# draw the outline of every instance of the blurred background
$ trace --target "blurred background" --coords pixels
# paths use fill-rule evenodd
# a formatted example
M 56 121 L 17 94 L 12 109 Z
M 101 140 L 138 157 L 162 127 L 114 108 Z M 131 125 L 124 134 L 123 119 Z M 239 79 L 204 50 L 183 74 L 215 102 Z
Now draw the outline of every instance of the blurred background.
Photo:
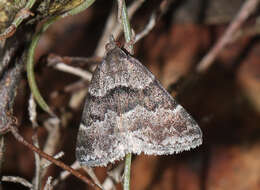
M 231 190 L 260 189 L 260 39 L 258 34 L 260 26 L 259 6 L 232 37 L 231 41 L 218 55 L 212 64 L 201 72 L 197 72 L 198 64 L 225 32 L 227 28 L 241 9 L 245 0 L 202 0 L 168 1 L 148 0 L 140 3 L 131 17 L 131 25 L 137 35 L 145 29 L 152 15 L 155 15 L 155 23 L 150 32 L 134 45 L 134 56 L 150 69 L 163 85 L 194 118 L 200 126 L 203 132 L 203 144 L 199 147 L 188 152 L 184 152 L 177 155 L 161 156 L 152 156 L 138 155 L 133 158 L 131 178 L 131 189 L 138 190 L 150 189 L 155 190 Z M 53 127 L 50 123 L 48 114 L 37 108 L 37 120 L 39 124 L 37 131 L 40 149 L 47 147 L 46 142 L 52 142 L 52 154 L 64 151 L 64 156 L 60 159 L 70 166 L 75 160 L 75 149 L 77 133 L 84 104 L 84 99 L 89 81 L 83 79 L 70 73 L 63 72 L 49 63 L 59 57 L 67 65 L 79 68 L 85 71 L 93 72 L 93 65 L 100 62 L 104 54 L 105 44 L 108 38 L 101 41 L 109 19 L 114 24 L 112 28 L 108 29 L 108 34 L 114 34 L 118 42 L 123 45 L 124 41 L 122 33 L 115 34 L 113 30 L 121 24 L 117 22 L 117 6 L 116 1 L 97 0 L 90 8 L 79 14 L 59 20 L 47 30 L 41 38 L 37 47 L 35 58 L 35 74 L 41 93 L 51 107 L 61 120 L 61 124 L 57 127 Z M 2 175 L 15 176 L 21 176 L 29 181 L 33 180 L 35 173 L 35 164 L 33 152 L 18 142 L 8 133 L 5 137 L 6 142 Z M 21 135 L 30 142 L 35 131 L 29 119 L 28 111 L 28 100 L 30 96 L 30 90 L 24 73 L 17 92 L 14 109 L 14 113 L 20 124 L 19 130 Z M 57 184 L 53 189 L 92 189 L 72 175 Z M 118 166 L 119 162 L 106 168 L 95 168 L 94 170 L 101 183 L 108 177 L 107 172 Z M 48 176 L 58 177 L 62 170 L 51 164 L 42 179 L 44 184 Z M 21 185 L 2 181 L 2 189 L 29 189 Z M 126 1 L 128 7 L 140 0 Z M 116 189 L 122 189 L 121 184 L 115 184 Z M 81 57 L 92 58 L 90 61 Z

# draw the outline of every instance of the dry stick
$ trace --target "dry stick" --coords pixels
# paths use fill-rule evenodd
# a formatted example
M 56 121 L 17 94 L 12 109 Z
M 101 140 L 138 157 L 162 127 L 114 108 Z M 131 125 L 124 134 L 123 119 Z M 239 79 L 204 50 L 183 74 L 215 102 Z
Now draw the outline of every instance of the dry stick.
M 52 53 L 47 56 L 47 62 L 48 66 L 52 66 L 60 62 L 65 64 L 68 65 L 82 65 L 82 64 L 86 65 L 93 64 L 97 64 L 101 62 L 102 60 L 102 58 L 96 56 L 92 57 L 77 57 L 61 56 L 56 54 L 52 54 Z
M 69 65 L 64 64 L 64 63 L 61 62 L 56 64 L 55 63 L 54 68 L 56 68 L 58 70 L 72 74 L 80 77 L 88 81 L 90 81 L 92 77 L 92 73 L 89 72 L 81 69 L 82 68 L 73 67 Z
M 53 185 L 51 183 L 53 178 L 51 177 L 53 176 L 49 176 L 46 183 L 44 187 L 44 190 L 52 190 L 53 189 Z
M 33 151 L 38 153 L 39 155 L 65 170 L 69 171 L 72 174 L 86 183 L 95 189 L 100 189 L 99 187 L 90 180 L 80 173 L 67 165 L 60 161 L 55 159 L 49 155 L 45 153 L 36 147 L 25 140 L 17 131 L 16 126 L 10 126 L 10 129 L 12 133 L 16 140 L 23 144 Z
M 156 23 L 156 14 L 154 13 L 153 12 L 149 20 L 149 21 L 144 30 L 135 36 L 135 43 L 137 42 L 148 34 L 154 27 Z
M 4 161 L 5 146 L 5 142 L 4 135 L 1 135 L 0 138 L 0 175 L 2 175 L 2 169 Z M 0 190 L 2 190 L 2 185 L 0 182 Z
M 93 170 L 93 168 L 86 166 L 82 166 L 82 167 L 88 174 L 95 183 L 96 184 L 101 188 L 102 188 L 102 185 L 95 174 Z
M 115 185 L 114 183 L 118 183 L 121 182 L 122 178 L 122 176 L 121 176 L 124 169 L 124 164 L 122 163 L 120 163 L 117 167 L 112 170 L 108 172 L 108 176 L 104 181 L 102 185 L 104 190 L 109 190 L 113 189 Z
M 59 123 L 60 125 L 60 121 L 59 119 L 55 117 L 56 118 L 51 118 L 44 122 L 44 125 L 48 132 L 48 136 L 44 146 L 43 151 L 44 152 L 50 155 L 54 155 L 61 135 L 60 134 L 60 128 Z M 42 167 L 48 162 L 48 161 L 44 159 L 41 159 L 41 165 L 42 171 L 41 175 L 44 176 L 45 176 L 47 172 L 47 168 Z
M 160 3 L 159 10 L 154 11 L 151 15 L 149 19 L 149 21 L 145 28 L 140 33 L 135 36 L 135 41 L 134 43 L 138 42 L 140 40 L 150 33 L 153 28 L 155 27 L 157 19 L 158 21 L 159 19 L 167 10 L 170 5 L 173 1 L 174 0 L 164 0 Z
M 52 184 L 54 186 L 55 186 L 61 181 L 67 178 L 71 173 L 66 170 L 64 171 L 62 171 L 59 176 L 59 177 L 54 180 Z M 75 169 L 79 169 L 82 167 L 78 164 L 80 163 L 76 161 L 77 162 L 74 162 L 70 167 Z
M 8 38 L 12 36 L 16 31 L 16 27 L 14 25 L 10 25 L 4 32 L 5 33 L 0 34 L 0 40 L 3 40 Z
M 20 177 L 14 176 L 3 176 L 2 179 L 2 181 L 11 182 L 18 183 L 24 185 L 24 186 L 29 188 L 32 189 L 33 189 L 33 185 L 25 179 Z
M 32 137 L 33 142 L 34 146 L 39 147 L 39 145 L 37 131 L 38 124 L 36 120 L 37 115 L 36 108 L 36 104 L 33 98 L 32 94 L 31 93 L 29 100 L 29 106 L 28 108 L 30 121 L 31 121 L 34 133 Z M 40 178 L 41 174 L 41 171 L 40 158 L 39 154 L 38 154 L 34 152 L 35 162 L 35 175 L 33 185 L 34 185 L 34 189 L 37 190 L 40 188 L 41 184 Z
M 17 28 L 22 22 L 24 20 L 30 16 L 32 16 L 34 15 L 30 10 L 33 6 L 35 4 L 36 0 L 28 0 L 25 5 L 21 10 L 19 10 L 11 24 L 4 32 L 0 34 L 0 40 L 3 40 L 12 36 L 15 32 Z
M 225 33 L 218 41 L 205 57 L 203 58 L 196 68 L 197 72 L 203 72 L 208 69 L 213 62 L 222 49 L 232 40 L 233 36 L 235 33 L 241 26 L 249 16 L 255 9 L 256 8 L 259 1 L 260 0 L 247 0 L 235 18 L 232 22 L 228 27 Z
M 55 159 L 59 159 L 64 156 L 64 152 L 62 151 L 60 152 L 59 152 L 53 156 Z M 44 169 L 48 167 L 52 164 L 51 162 L 47 161 L 47 163 L 42 164 L 42 168 L 44 168 Z
M 103 189 L 101 184 L 100 182 L 93 171 L 93 169 L 89 167 L 87 168 L 86 169 L 83 165 L 83 169 L 86 170 L 88 174 L 91 178 L 96 184 L 97 185 L 98 185 L 100 189 Z M 62 172 L 61 172 L 59 177 L 53 181 L 52 185 L 55 186 L 59 183 L 59 181 L 66 179 L 70 174 L 68 171 L 64 171 Z M 79 162 L 75 161 L 71 166 L 72 168 L 77 169 L 81 168 L 81 165 L 80 167 Z

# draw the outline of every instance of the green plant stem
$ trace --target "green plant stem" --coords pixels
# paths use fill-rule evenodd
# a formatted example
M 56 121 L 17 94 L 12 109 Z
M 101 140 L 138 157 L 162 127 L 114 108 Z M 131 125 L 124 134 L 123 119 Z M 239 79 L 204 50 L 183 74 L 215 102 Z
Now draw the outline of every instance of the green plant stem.
M 126 43 L 128 43 L 131 41 L 132 37 L 132 33 L 130 23 L 128 17 L 128 15 L 125 2 L 124 0 L 121 0 L 122 6 L 122 13 L 121 15 L 122 25 L 124 33 L 124 38 L 125 36 Z M 131 166 L 131 160 L 132 154 L 130 153 L 128 153 L 125 158 L 124 178 L 123 190 L 130 190 L 130 186 Z M 133 45 L 131 44 L 129 44 L 129 49 L 131 50 L 133 49 Z M 121 11 L 120 9 L 119 11 Z
M 54 114 L 51 110 L 50 108 L 41 95 L 36 83 L 33 69 L 34 67 L 34 56 L 36 47 L 43 32 L 45 32 L 48 28 L 51 25 L 56 21 L 61 18 L 72 15 L 76 14 L 86 9 L 90 6 L 96 1 L 94 0 L 87 0 L 82 3 L 82 4 L 75 8 L 62 15 L 57 16 L 49 19 L 42 27 L 40 31 L 35 34 L 32 39 L 32 41 L 29 48 L 27 59 L 27 66 L 26 64 L 28 81 L 32 94 L 36 101 L 43 110 L 54 116 Z
M 123 189 L 126 190 L 130 190 L 130 186 L 131 172 L 131 160 L 132 154 L 130 153 L 128 153 L 125 158 L 125 162 L 124 175 L 124 180 Z
M 132 33 L 130 23 L 128 17 L 127 9 L 125 3 L 125 2 L 126 1 L 122 0 L 122 12 L 121 17 L 124 34 L 125 39 L 128 44 L 131 41 L 132 37 Z M 133 45 L 130 44 L 130 47 L 128 47 L 132 50 L 133 49 Z
M 51 110 L 45 101 L 42 97 L 36 83 L 34 73 L 34 68 L 33 70 L 34 64 L 34 58 L 35 50 L 42 33 L 46 31 L 49 26 L 54 22 L 56 21 L 56 17 L 49 20 L 45 23 L 44 24 L 40 31 L 35 34 L 32 39 L 32 41 L 29 48 L 27 59 L 27 63 L 26 65 L 28 82 L 33 96 L 41 108 L 45 111 L 53 115 L 52 111 Z

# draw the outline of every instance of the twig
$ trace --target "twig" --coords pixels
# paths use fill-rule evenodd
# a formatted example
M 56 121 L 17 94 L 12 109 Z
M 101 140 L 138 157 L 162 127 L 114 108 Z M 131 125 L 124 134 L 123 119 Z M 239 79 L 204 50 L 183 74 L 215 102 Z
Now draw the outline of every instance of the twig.
M 55 159 L 59 159 L 63 157 L 64 156 L 64 152 L 62 151 L 53 156 Z M 46 162 L 42 165 L 42 168 L 46 168 L 50 166 L 52 163 L 48 161 Z
M 1 135 L 0 138 L 0 174 L 2 177 L 2 168 L 4 163 L 4 159 L 5 147 L 5 142 L 4 135 Z M 2 185 L 0 182 L 0 190 L 2 190 Z
M 33 190 L 33 185 L 25 179 L 20 177 L 14 176 L 3 176 L 2 179 L 2 181 L 11 182 L 18 183 Z
M 232 39 L 232 37 L 235 33 L 242 25 L 249 16 L 255 9 L 256 8 L 258 3 L 259 3 L 259 0 L 247 0 L 243 5 L 243 6 L 237 15 L 229 26 L 224 34 L 217 42 L 205 57 L 201 60 L 196 69 L 198 73 L 199 72 L 203 72 L 208 69 L 215 59 L 220 52 Z
M 80 66 L 78 65 L 95 64 L 99 63 L 103 60 L 101 58 L 96 56 L 92 57 L 78 57 L 60 56 L 52 53 L 50 54 L 49 54 L 47 58 L 47 62 L 48 66 L 52 66 L 58 63 L 63 63 L 67 65 L 75 65 Z
M 39 127 L 38 126 L 37 119 L 36 104 L 33 98 L 33 96 L 31 93 L 29 100 L 29 105 L 28 109 L 29 113 L 29 118 L 33 126 L 33 128 Z
M 153 12 L 151 15 L 148 23 L 142 32 L 141 32 L 135 36 L 135 41 L 134 43 L 138 42 L 139 40 L 143 38 L 148 34 L 150 33 L 153 28 L 154 28 L 156 24 L 156 20 L 160 20 L 159 19 L 167 10 L 170 5 L 173 1 L 174 0 L 163 0 L 160 4 L 159 9 L 154 11 Z
M 87 166 L 83 166 L 82 168 L 83 168 L 95 183 L 96 184 L 102 189 L 102 186 L 100 182 L 94 172 L 92 168 Z
M 4 32 L 0 34 L 0 40 L 3 40 L 12 36 L 15 32 L 17 28 L 22 22 L 24 20 L 30 16 L 33 16 L 34 14 L 30 12 L 30 10 L 33 6 L 35 4 L 36 0 L 28 0 L 24 8 L 23 8 L 16 14 L 15 18 L 11 24 Z
M 86 80 L 86 81 L 90 81 L 92 77 L 92 73 L 91 73 L 87 71 L 85 71 L 79 68 L 70 66 L 71 65 L 67 65 L 63 63 L 58 63 L 54 65 L 53 66 L 53 67 L 61 71 L 62 71 L 78 76 Z
M 108 172 L 108 175 L 106 179 L 104 180 L 103 185 L 102 184 L 104 190 L 110 190 L 115 188 L 115 186 L 114 182 L 118 183 L 122 181 L 122 173 L 124 169 L 124 164 L 122 163 L 120 163 L 117 167 L 112 170 Z
M 73 93 L 73 94 L 70 99 L 69 103 L 69 107 L 73 109 L 77 109 L 82 103 L 85 98 L 87 93 L 87 89 L 80 89 L 77 93 Z
M 157 14 L 153 13 L 152 14 L 147 25 L 144 30 L 135 36 L 135 43 L 137 42 L 149 33 L 154 27 L 156 23 L 156 15 Z
M 52 182 L 51 184 L 53 178 L 51 177 L 53 176 L 49 176 L 45 185 L 44 190 L 52 190 L 53 188 Z
M 65 179 L 72 174 L 66 170 L 64 171 L 62 171 L 59 176 L 58 178 L 53 181 L 52 185 L 55 186 L 61 181 Z M 70 167 L 76 170 L 76 169 L 80 169 L 81 167 L 77 161 L 73 163 Z
M 16 14 L 15 18 L 11 24 L 4 32 L 0 34 L 0 40 L 3 40 L 12 36 L 15 32 L 18 27 L 22 22 L 24 20 L 30 16 L 32 16 L 34 15 L 30 10 L 33 6 L 35 4 L 36 0 L 28 0 L 24 8 L 22 9 Z M 78 6 L 71 10 L 59 16 L 61 18 L 77 14 L 82 11 L 86 9 L 96 1 L 94 0 L 86 0 Z
M 83 168 L 88 174 L 99 188 L 102 189 L 102 186 L 92 169 L 91 167 L 90 169 L 88 168 L 83 167 Z M 52 186 L 56 186 L 59 182 L 60 181 L 64 180 L 65 179 L 70 175 L 72 174 L 67 171 L 63 171 L 62 173 L 61 171 L 59 178 L 54 180 L 52 184 L 54 185 Z M 81 165 L 80 167 L 79 162 L 75 161 L 71 166 L 71 168 L 77 169 L 81 168 Z
M 78 80 L 80 81 L 77 81 L 71 84 L 68 84 L 68 85 L 64 87 L 64 91 L 70 93 L 72 93 L 76 91 L 76 92 L 82 89 L 87 86 L 88 82 L 87 84 L 87 81 L 83 80 Z
M 21 143 L 26 146 L 33 151 L 36 152 L 42 157 L 48 160 L 58 166 L 68 171 L 73 175 L 80 179 L 95 189 L 100 189 L 100 188 L 87 178 L 83 175 L 69 166 L 58 160 L 57 160 L 51 156 L 45 153 L 36 147 L 25 140 L 18 132 L 16 128 L 16 126 L 12 126 L 15 124 L 13 124 L 9 126 L 10 128 L 10 130 L 15 138 L 15 139 Z M 12 122 L 15 123 L 16 121 Z
M 48 136 L 43 149 L 44 152 L 50 155 L 54 155 L 57 147 L 57 145 L 60 139 L 60 120 L 56 117 L 52 118 L 51 118 L 44 122 L 45 129 L 46 128 L 48 131 Z M 45 175 L 47 171 L 47 168 L 42 167 L 44 166 L 48 163 L 50 163 L 47 160 L 43 159 L 41 160 L 42 176 L 46 176 Z
M 37 113 L 36 110 L 36 104 L 31 93 L 29 100 L 29 105 L 28 109 L 29 113 L 29 117 L 32 124 L 34 133 L 32 137 L 33 142 L 34 146 L 38 147 L 39 149 L 39 145 L 37 131 L 38 124 L 36 120 Z M 38 154 L 34 152 L 35 162 L 35 173 L 33 185 L 34 185 L 34 189 L 37 190 L 40 188 L 41 184 L 41 173 L 40 158 Z

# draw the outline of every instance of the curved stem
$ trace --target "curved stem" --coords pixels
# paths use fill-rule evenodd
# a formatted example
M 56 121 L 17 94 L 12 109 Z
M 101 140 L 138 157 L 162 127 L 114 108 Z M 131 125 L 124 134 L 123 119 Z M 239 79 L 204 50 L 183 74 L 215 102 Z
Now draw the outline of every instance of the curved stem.
M 94 0 L 87 0 L 82 3 L 82 4 L 67 12 L 62 15 L 54 17 L 50 19 L 45 23 L 44 24 L 41 30 L 33 36 L 32 41 L 29 48 L 26 67 L 27 69 L 27 76 L 29 85 L 33 95 L 35 99 L 41 108 L 45 111 L 54 116 L 55 115 L 51 110 L 50 108 L 41 95 L 36 83 L 34 75 L 34 69 L 33 71 L 34 65 L 34 55 L 36 47 L 43 32 L 47 30 L 49 26 L 59 19 L 67 16 L 76 14 L 86 9 L 90 6 L 96 1 Z
M 45 101 L 42 97 L 36 83 L 34 73 L 34 59 L 35 49 L 37 45 L 42 33 L 45 32 L 50 25 L 57 20 L 57 17 L 56 17 L 49 20 L 45 23 L 40 31 L 33 36 L 32 41 L 29 48 L 27 59 L 27 63 L 26 67 L 27 73 L 28 82 L 33 96 L 41 108 L 45 111 L 53 115 L 53 113 Z

